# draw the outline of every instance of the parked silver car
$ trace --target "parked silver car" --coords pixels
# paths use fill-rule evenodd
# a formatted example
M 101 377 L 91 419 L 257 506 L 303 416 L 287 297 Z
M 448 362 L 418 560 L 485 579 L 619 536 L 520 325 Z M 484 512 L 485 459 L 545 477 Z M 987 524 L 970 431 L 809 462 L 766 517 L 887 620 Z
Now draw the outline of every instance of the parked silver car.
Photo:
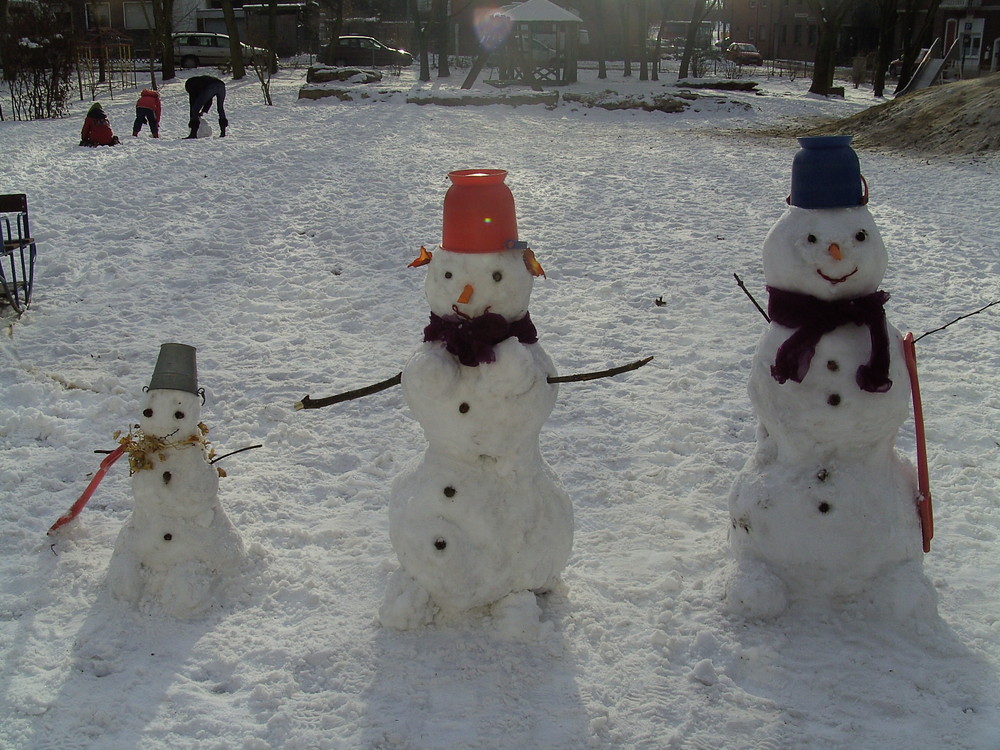
M 205 66 L 217 66 L 229 63 L 231 55 L 230 48 L 230 39 L 228 35 L 208 32 L 178 32 L 173 35 L 174 57 L 184 69 Z M 241 42 L 244 63 L 262 63 L 274 58 L 273 54 L 263 48 L 251 46 Z

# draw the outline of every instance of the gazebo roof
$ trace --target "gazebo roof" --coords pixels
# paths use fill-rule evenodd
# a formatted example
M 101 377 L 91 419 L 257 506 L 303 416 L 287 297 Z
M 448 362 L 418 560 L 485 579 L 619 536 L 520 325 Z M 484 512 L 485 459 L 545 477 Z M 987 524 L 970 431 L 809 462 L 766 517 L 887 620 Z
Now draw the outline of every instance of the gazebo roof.
M 504 7 L 495 14 L 504 16 L 515 22 L 559 22 L 582 23 L 582 18 L 548 0 L 528 0 L 525 2 Z

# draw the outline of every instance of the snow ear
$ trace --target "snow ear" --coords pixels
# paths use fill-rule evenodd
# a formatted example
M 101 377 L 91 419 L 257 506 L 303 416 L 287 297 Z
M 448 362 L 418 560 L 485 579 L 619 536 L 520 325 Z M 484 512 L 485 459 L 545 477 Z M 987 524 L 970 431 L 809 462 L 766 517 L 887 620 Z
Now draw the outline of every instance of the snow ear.
M 543 268 L 537 260 L 532 250 L 530 248 L 523 251 L 523 258 L 525 266 L 532 275 L 536 277 L 541 276 L 547 278 Z
M 432 253 L 426 250 L 425 246 L 421 246 L 419 256 L 406 267 L 413 268 L 425 265 L 431 262 L 432 258 Z

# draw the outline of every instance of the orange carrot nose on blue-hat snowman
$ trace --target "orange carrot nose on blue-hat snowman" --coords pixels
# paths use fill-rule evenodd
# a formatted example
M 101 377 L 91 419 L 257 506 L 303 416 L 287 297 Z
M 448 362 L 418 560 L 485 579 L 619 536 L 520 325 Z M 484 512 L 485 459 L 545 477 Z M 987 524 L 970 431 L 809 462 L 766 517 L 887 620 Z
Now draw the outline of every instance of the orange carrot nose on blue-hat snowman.
M 853 207 L 868 204 L 868 185 L 861 174 L 858 156 L 849 144 L 854 136 L 848 135 L 801 137 L 797 139 L 800 147 L 793 160 L 792 171 L 791 193 L 787 200 L 790 205 L 808 209 L 840 208 Z

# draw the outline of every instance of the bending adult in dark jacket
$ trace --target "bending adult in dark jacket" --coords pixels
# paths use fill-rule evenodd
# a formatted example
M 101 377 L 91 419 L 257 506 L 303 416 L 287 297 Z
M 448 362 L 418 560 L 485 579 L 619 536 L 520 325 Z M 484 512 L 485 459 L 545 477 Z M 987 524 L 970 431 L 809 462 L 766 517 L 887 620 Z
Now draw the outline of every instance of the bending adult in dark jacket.
M 196 138 L 200 118 L 210 110 L 214 98 L 218 114 L 220 130 L 220 137 L 225 137 L 228 124 L 224 108 L 224 102 L 226 94 L 226 85 L 222 80 L 208 75 L 189 77 L 184 85 L 189 95 L 190 109 L 189 123 L 190 135 L 186 138 Z

